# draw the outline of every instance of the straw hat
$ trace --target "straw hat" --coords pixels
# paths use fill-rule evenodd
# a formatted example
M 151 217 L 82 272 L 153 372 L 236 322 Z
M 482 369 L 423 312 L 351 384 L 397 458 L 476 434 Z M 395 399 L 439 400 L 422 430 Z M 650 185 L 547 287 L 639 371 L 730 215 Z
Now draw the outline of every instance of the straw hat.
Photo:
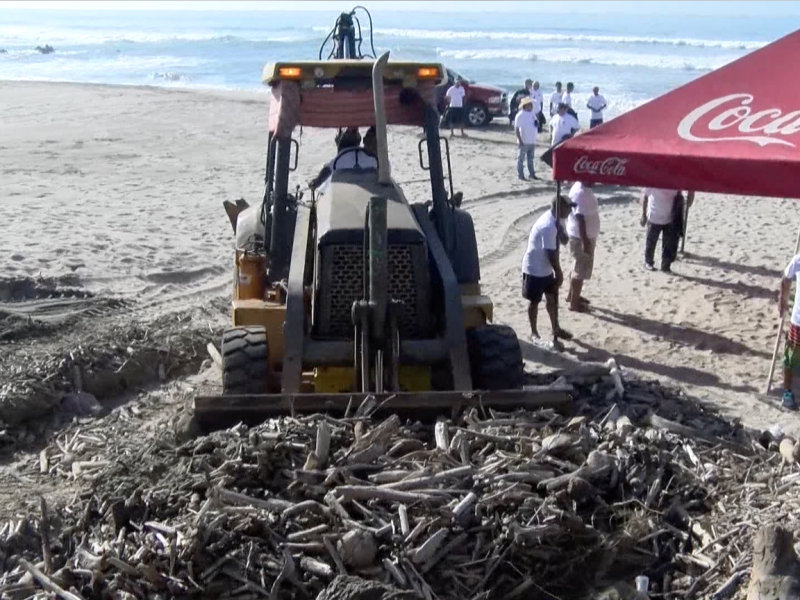
M 522 108 L 529 104 L 533 104 L 533 101 L 531 97 L 527 96 L 520 101 L 519 107 Z

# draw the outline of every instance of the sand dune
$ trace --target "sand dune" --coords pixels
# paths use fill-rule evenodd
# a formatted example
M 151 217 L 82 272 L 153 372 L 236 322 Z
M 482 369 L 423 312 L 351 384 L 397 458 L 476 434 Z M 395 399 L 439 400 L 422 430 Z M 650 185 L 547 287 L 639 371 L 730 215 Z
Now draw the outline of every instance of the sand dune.
M 0 83 L 0 223 L 0 278 L 67 277 L 89 293 L 140 307 L 142 318 L 230 292 L 232 234 L 221 201 L 243 197 L 252 202 L 261 199 L 266 141 L 267 99 L 265 94 L 171 91 L 159 89 L 41 83 Z M 516 327 L 531 369 L 547 369 L 571 362 L 616 359 L 624 368 L 671 381 L 755 427 L 782 423 L 785 429 L 800 434 L 800 418 L 777 408 L 778 399 L 759 399 L 769 367 L 777 324 L 776 299 L 781 271 L 793 251 L 800 210 L 792 201 L 699 194 L 689 222 L 688 254 L 673 266 L 673 276 L 643 270 L 644 229 L 638 224 L 640 190 L 600 188 L 602 233 L 598 244 L 595 275 L 584 291 L 595 307 L 592 315 L 563 314 L 563 324 L 577 336 L 563 354 L 547 353 L 528 344 L 526 307 L 519 290 L 520 264 L 530 226 L 555 191 L 552 181 L 521 182 L 516 179 L 514 139 L 501 124 L 450 140 L 455 188 L 464 192 L 464 206 L 472 213 L 477 230 L 484 288 L 495 299 L 497 320 Z M 393 175 L 412 201 L 426 198 L 430 190 L 417 159 L 418 129 L 399 128 L 390 132 Z M 300 166 L 291 183 L 303 185 L 333 152 L 333 132 L 306 129 L 300 140 Z M 550 169 L 539 163 L 540 175 L 549 178 Z M 542 314 L 543 333 L 549 328 Z

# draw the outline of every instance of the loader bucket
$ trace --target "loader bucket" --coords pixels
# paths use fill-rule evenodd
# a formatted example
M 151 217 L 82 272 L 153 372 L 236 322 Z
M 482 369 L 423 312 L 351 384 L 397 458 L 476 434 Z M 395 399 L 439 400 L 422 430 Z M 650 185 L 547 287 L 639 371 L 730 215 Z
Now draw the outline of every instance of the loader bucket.
M 528 386 L 520 390 L 473 391 L 464 392 L 448 391 L 369 393 L 347 393 L 329 394 L 319 393 L 201 396 L 193 400 L 193 417 L 196 424 L 205 432 L 229 427 L 240 422 L 252 426 L 274 417 L 318 413 L 348 417 L 392 413 L 418 420 L 433 420 L 440 416 L 453 417 L 466 408 L 480 408 L 510 411 L 521 409 L 533 411 L 541 409 L 552 409 L 565 416 L 570 416 L 572 408 L 572 386 Z

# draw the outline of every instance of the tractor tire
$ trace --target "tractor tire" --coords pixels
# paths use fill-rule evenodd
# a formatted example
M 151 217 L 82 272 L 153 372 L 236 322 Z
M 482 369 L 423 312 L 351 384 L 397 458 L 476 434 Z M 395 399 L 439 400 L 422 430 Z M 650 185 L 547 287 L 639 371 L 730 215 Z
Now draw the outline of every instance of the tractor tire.
M 244 326 L 226 330 L 223 334 L 222 351 L 222 379 L 224 395 L 240 395 L 263 394 L 268 392 L 270 377 L 268 358 L 269 354 L 267 337 L 265 328 L 260 326 Z
M 491 324 L 466 330 L 473 389 L 481 390 L 522 389 L 525 380 L 524 367 L 521 349 L 516 333 L 512 328 L 504 325 Z

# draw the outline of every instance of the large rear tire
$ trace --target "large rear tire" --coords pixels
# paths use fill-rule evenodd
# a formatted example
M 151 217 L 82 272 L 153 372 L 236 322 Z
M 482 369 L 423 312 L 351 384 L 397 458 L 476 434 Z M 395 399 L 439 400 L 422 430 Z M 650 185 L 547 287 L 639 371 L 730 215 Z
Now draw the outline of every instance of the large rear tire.
M 223 395 L 238 395 L 261 394 L 268 392 L 270 379 L 268 342 L 265 328 L 261 326 L 244 326 L 226 330 L 223 334 L 222 351 Z
M 525 378 L 521 348 L 516 334 L 513 328 L 503 325 L 490 324 L 467 330 L 467 338 L 473 389 L 485 390 L 522 389 Z

